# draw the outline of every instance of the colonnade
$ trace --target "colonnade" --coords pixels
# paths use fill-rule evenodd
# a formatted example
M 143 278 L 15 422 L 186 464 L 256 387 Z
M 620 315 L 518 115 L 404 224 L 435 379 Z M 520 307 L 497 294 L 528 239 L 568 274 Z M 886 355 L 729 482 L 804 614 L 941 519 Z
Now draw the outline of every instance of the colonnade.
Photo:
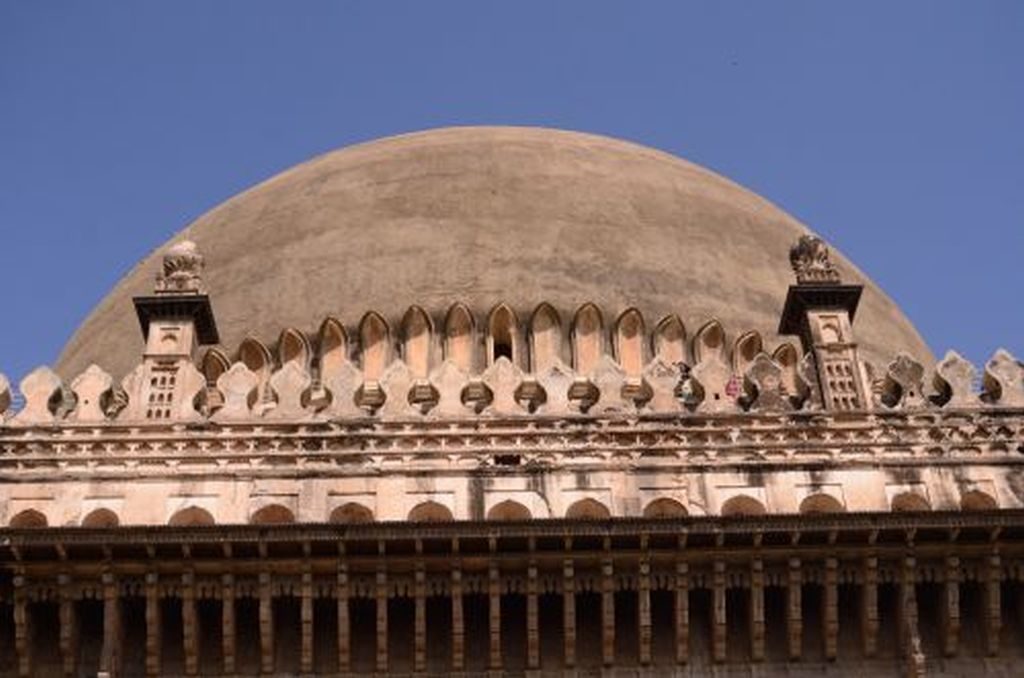
M 86 669 L 116 675 L 243 675 L 284 673 L 323 674 L 379 672 L 446 673 L 722 663 L 856 660 L 923 661 L 924 656 L 997 655 L 1005 622 L 1019 626 L 1020 591 L 997 554 L 963 563 L 956 555 L 920 563 L 913 556 L 883 561 L 876 557 L 730 561 L 651 558 L 611 553 L 591 558 L 546 556 L 542 558 L 433 561 L 427 558 L 352 564 L 340 558 L 329 575 L 322 566 L 281 570 L 269 561 L 261 571 L 235 574 L 227 561 L 218 575 L 209 564 L 180 572 L 154 571 L 140 574 L 130 562 L 90 580 L 60 573 L 53 581 L 17 575 L 7 582 L 3 615 L 12 622 L 16 676 L 75 675 Z M 928 611 L 922 623 L 919 601 Z

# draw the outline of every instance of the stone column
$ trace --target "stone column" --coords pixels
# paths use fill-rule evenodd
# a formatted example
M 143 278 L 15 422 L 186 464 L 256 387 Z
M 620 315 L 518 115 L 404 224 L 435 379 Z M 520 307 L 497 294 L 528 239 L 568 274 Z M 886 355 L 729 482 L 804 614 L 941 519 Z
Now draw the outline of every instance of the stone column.
M 676 567 L 674 606 L 676 641 L 676 661 L 681 664 L 688 662 L 689 654 L 689 574 L 688 563 L 678 560 Z
M 751 656 L 754 661 L 763 661 L 765 654 L 765 614 L 764 591 L 764 575 L 763 560 L 755 559 L 752 563 L 750 585 L 750 622 Z
M 106 672 L 112 676 L 120 675 L 120 665 L 122 641 L 120 606 L 119 592 L 116 579 L 112 573 L 102 574 L 104 606 L 103 642 L 100 663 L 100 672 Z
M 388 669 L 388 603 L 387 574 L 382 564 L 377 571 L 376 578 L 375 598 L 376 602 L 376 668 L 379 673 L 386 673 Z
M 954 556 L 950 556 L 945 559 L 945 575 L 943 589 L 942 625 L 943 639 L 943 653 L 948 657 L 954 657 L 958 651 L 958 647 L 960 623 L 960 584 L 959 559 Z
M 223 634 L 222 639 L 223 670 L 226 675 L 233 675 L 236 670 L 236 646 L 235 583 L 234 576 L 230 574 L 224 574 L 221 581 L 222 623 Z
M 145 579 L 145 618 L 146 630 L 145 667 L 147 676 L 159 676 L 161 672 L 161 645 L 162 633 L 161 604 L 158 573 L 148 572 Z
M 312 573 L 307 569 L 302 575 L 300 608 L 301 640 L 300 671 L 307 674 L 313 672 L 314 660 L 314 617 Z
M 275 669 L 273 607 L 271 576 L 269 572 L 261 572 L 259 576 L 259 603 L 260 661 L 261 672 L 265 674 L 273 674 Z
M 876 557 L 866 557 L 863 564 L 861 598 L 861 624 L 862 650 L 865 657 L 872 658 L 877 654 L 877 637 L 879 625 L 878 608 L 878 573 Z
M 182 595 L 181 599 L 182 609 L 184 659 L 186 676 L 194 676 L 198 674 L 199 644 L 200 633 L 198 626 L 194 573 L 186 572 L 182 577 Z
M 531 560 L 528 566 L 527 593 L 527 668 L 532 669 L 540 669 L 540 652 L 538 594 L 538 572 L 536 562 Z
M 824 652 L 826 660 L 833 660 L 837 658 L 838 644 L 838 562 L 836 558 L 825 558 L 825 574 L 822 619 L 823 623 Z
M 1000 634 L 1002 626 L 1001 609 L 1001 560 L 998 554 L 989 555 L 983 572 L 986 651 L 991 656 L 999 655 L 1000 645 Z
M 639 564 L 638 589 L 638 623 L 639 661 L 641 665 L 647 666 L 651 661 L 652 624 L 651 615 L 651 590 L 650 563 L 647 558 L 642 558 Z
M 500 574 L 497 562 L 492 560 L 489 567 L 489 580 L 488 584 L 489 596 L 489 624 L 490 646 L 490 668 L 495 671 L 500 671 L 502 667 L 501 644 L 501 607 Z
M 28 678 L 32 675 L 31 650 L 32 635 L 31 630 L 31 617 L 25 577 L 17 574 L 13 579 L 14 588 L 13 603 L 13 613 L 15 629 L 15 648 L 17 656 L 17 670 L 19 678 Z
M 904 558 L 900 572 L 899 591 L 900 603 L 899 610 L 900 614 L 899 633 L 900 646 L 905 654 L 910 652 L 914 643 L 918 640 L 918 628 L 915 580 L 915 570 L 916 562 L 915 558 L 909 556 Z
M 908 678 L 921 678 L 925 675 L 924 656 L 921 650 L 920 636 L 918 622 L 918 610 L 916 596 L 916 561 L 914 557 L 909 556 L 904 558 L 900 581 L 900 634 L 901 648 L 906 665 L 906 674 Z
M 337 632 L 338 656 L 337 660 L 339 673 L 346 673 L 350 670 L 351 662 L 351 632 L 349 608 L 349 600 L 350 596 L 347 565 L 343 563 L 338 565 L 337 573 L 336 592 L 337 613 L 338 623 Z
M 715 561 L 713 568 L 712 635 L 712 654 L 715 662 L 725 662 L 727 654 L 726 641 L 727 633 L 726 586 L 725 563 L 721 561 Z
M 60 629 L 59 644 L 62 661 L 62 669 L 65 676 L 75 676 L 77 653 L 77 622 L 73 592 L 71 588 L 71 578 L 64 573 L 58 576 L 59 594 L 59 617 Z
M 797 558 L 790 558 L 788 564 L 787 609 L 787 635 L 788 651 L 790 660 L 799 660 L 802 653 L 802 581 L 801 561 Z
M 602 658 L 605 666 L 613 666 L 615 659 L 615 610 L 613 564 L 611 560 L 607 558 L 602 561 L 601 568 L 602 573 L 601 580 L 602 645 Z
M 564 639 L 564 663 L 566 668 L 571 668 L 575 666 L 576 658 L 576 617 L 575 594 L 574 564 L 572 559 L 566 558 L 563 563 L 563 617 Z
M 414 670 L 418 672 L 426 671 L 427 632 L 426 627 L 426 572 L 422 562 L 416 564 L 414 589 L 415 605 L 414 636 Z
M 462 671 L 464 667 L 465 651 L 465 638 L 463 604 L 463 589 L 462 574 L 460 564 L 456 562 L 452 570 L 451 593 L 452 615 L 452 671 Z

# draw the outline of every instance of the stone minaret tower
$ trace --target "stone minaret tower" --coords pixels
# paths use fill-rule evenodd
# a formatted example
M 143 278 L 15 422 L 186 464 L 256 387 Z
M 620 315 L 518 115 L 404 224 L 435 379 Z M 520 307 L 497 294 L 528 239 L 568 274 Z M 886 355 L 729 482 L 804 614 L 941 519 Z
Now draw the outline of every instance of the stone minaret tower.
M 205 380 L 193 365 L 192 356 L 197 345 L 217 344 L 219 340 L 210 302 L 202 277 L 204 259 L 193 242 L 185 240 L 169 248 L 164 255 L 162 270 L 157 278 L 153 296 L 134 297 L 134 303 L 146 343 L 142 364 L 126 377 L 123 388 L 128 397 L 127 410 L 121 418 L 157 421 L 191 420 L 199 416 L 194 407 L 195 398 L 205 385 Z
M 790 251 L 790 260 L 798 282 L 789 288 L 779 328 L 780 334 L 794 334 L 800 337 L 804 351 L 812 354 L 816 366 L 823 408 L 830 410 L 857 410 L 869 408 L 871 402 L 870 386 L 857 355 L 857 345 L 852 329 L 852 321 L 859 302 L 863 286 L 841 284 L 839 273 L 831 262 L 826 244 L 816 236 L 804 235 Z

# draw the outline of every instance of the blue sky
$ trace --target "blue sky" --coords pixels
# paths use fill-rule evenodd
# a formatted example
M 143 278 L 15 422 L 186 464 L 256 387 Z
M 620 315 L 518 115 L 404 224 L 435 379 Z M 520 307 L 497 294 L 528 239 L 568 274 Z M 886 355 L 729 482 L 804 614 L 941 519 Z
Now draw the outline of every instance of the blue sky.
M 704 164 L 780 204 L 844 251 L 897 300 L 938 355 L 952 346 L 979 365 L 1000 345 L 1024 358 L 1024 4 L 1018 1 L 786 2 L 316 2 L 36 2 L 7 0 L 0 5 L 0 263 L 3 276 L 0 370 L 16 380 L 38 364 L 51 363 L 84 315 L 138 259 L 197 216 L 240 190 L 313 155 L 354 142 L 405 131 L 455 124 L 533 124 L 589 131 L 635 140 Z

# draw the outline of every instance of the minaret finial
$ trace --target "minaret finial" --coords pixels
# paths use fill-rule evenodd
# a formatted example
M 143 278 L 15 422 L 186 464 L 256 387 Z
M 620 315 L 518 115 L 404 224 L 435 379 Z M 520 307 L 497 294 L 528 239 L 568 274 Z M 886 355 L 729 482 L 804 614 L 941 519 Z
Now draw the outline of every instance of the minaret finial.
M 816 235 L 808 234 L 801 237 L 795 245 L 790 249 L 790 260 L 798 285 L 819 284 L 840 284 L 840 274 L 831 261 L 828 248 L 824 241 Z
M 155 291 L 156 295 L 176 294 L 205 294 L 206 290 L 202 277 L 205 261 L 194 242 L 190 240 L 183 240 L 169 248 L 164 254 L 161 272 L 157 275 Z

